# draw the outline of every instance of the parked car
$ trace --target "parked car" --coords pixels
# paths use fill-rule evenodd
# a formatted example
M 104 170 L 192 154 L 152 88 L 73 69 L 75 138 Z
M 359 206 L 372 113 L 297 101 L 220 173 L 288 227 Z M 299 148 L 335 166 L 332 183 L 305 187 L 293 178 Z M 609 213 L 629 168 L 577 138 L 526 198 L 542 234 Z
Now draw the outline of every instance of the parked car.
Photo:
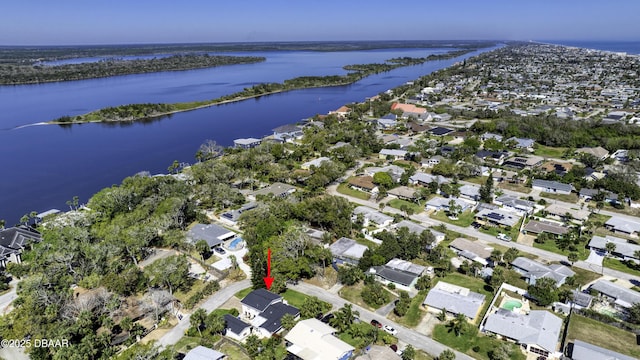
M 511 241 L 512 239 L 511 237 L 503 233 L 499 233 L 497 236 L 497 239 L 505 241 Z
M 332 313 L 329 313 L 320 320 L 324 323 L 329 323 L 331 319 L 335 317 L 336 316 Z
M 225 254 L 226 252 L 223 248 L 219 247 L 215 247 L 214 250 L 216 252 L 220 254 Z
M 384 331 L 392 335 L 397 335 L 397 330 L 394 328 L 388 325 L 385 325 L 383 328 Z
M 382 324 L 378 321 L 374 319 L 372 320 L 371 320 L 370 324 L 376 327 L 381 328 L 382 328 Z
M 470 225 L 475 229 L 477 229 L 481 227 L 481 224 L 477 222 L 474 222 Z

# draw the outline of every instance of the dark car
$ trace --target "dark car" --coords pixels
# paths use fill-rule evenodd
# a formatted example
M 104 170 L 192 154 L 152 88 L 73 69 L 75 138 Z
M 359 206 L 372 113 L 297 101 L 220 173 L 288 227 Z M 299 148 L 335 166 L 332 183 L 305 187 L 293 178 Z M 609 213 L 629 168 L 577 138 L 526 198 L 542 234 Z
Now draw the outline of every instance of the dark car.
M 382 324 L 378 321 L 374 319 L 372 320 L 371 320 L 370 324 L 373 326 L 380 328 L 382 328 Z
M 324 323 L 329 323 L 331 319 L 335 317 L 336 316 L 332 313 L 329 313 L 320 320 Z
M 215 247 L 214 250 L 216 252 L 220 254 L 225 254 L 226 252 L 223 248 L 219 247 Z

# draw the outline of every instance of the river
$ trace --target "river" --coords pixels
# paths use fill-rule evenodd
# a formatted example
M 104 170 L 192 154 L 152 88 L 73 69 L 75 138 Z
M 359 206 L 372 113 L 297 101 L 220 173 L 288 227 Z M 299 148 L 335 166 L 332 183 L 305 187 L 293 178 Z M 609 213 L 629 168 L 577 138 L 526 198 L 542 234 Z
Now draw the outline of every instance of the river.
M 53 208 L 64 210 L 66 201 L 77 195 L 82 203 L 101 188 L 120 183 L 123 178 L 141 171 L 164 173 L 173 160 L 192 162 L 199 145 L 210 139 L 228 147 L 238 137 L 259 137 L 270 134 L 272 128 L 318 114 L 324 114 L 350 102 L 359 101 L 489 49 L 485 49 L 453 59 L 428 62 L 421 65 L 399 68 L 389 72 L 371 76 L 349 86 L 299 90 L 179 114 L 149 122 L 106 124 L 85 124 L 66 127 L 51 125 L 24 126 L 67 115 L 76 115 L 107 106 L 148 102 L 176 102 L 215 98 L 261 82 L 279 82 L 297 76 L 343 74 L 343 65 L 378 62 L 401 56 L 421 57 L 448 51 L 443 49 L 386 49 L 382 50 L 342 52 L 246 52 L 234 54 L 265 56 L 267 61 L 256 64 L 237 65 L 208 69 L 133 75 L 68 82 L 0 87 L 0 151 L 3 169 L 0 173 L 0 219 L 5 219 L 9 225 L 16 223 L 22 215 L 31 211 L 39 212 Z

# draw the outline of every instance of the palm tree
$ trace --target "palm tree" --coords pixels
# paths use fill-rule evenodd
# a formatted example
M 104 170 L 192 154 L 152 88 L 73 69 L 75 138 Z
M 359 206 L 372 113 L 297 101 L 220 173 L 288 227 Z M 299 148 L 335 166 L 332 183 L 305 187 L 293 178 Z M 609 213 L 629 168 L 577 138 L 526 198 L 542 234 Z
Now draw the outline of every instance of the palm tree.
M 456 336 L 459 336 L 463 334 L 466 330 L 468 323 L 465 315 L 461 313 L 458 313 L 455 318 L 449 322 L 449 326 Z
M 498 263 L 502 261 L 502 253 L 500 250 L 496 249 L 495 249 L 491 252 L 490 259 L 491 261 L 497 264 Z
M 201 328 L 207 317 L 207 314 L 205 309 L 199 308 L 191 314 L 190 321 L 191 326 L 196 328 L 197 329 L 200 336 L 201 337 L 202 337 Z
M 205 325 L 207 329 L 211 334 L 215 334 L 222 333 L 226 327 L 226 323 L 222 315 L 218 314 L 211 314 L 205 318 Z
M 571 262 L 572 266 L 577 260 L 578 262 L 578 253 L 574 252 L 570 252 L 567 257 L 569 262 Z
M 335 313 L 335 317 L 331 321 L 331 325 L 337 327 L 340 332 L 344 331 L 349 328 L 352 323 L 354 322 L 356 317 L 360 315 L 358 311 L 353 311 L 352 305 L 347 303 Z
M 605 246 L 605 249 L 607 253 L 607 256 L 610 256 L 614 251 L 615 253 L 616 248 L 616 244 L 612 242 L 607 242 Z

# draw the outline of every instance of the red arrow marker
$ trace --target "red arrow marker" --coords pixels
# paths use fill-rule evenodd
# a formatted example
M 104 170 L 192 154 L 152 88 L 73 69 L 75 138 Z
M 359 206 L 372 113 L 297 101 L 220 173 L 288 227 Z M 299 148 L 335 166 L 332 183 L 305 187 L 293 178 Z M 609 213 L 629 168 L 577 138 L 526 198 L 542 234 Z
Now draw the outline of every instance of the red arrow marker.
M 271 287 L 274 280 L 274 279 L 271 275 L 271 251 L 269 247 L 268 251 L 267 266 L 267 277 L 264 277 L 264 280 L 267 290 L 270 290 Z

